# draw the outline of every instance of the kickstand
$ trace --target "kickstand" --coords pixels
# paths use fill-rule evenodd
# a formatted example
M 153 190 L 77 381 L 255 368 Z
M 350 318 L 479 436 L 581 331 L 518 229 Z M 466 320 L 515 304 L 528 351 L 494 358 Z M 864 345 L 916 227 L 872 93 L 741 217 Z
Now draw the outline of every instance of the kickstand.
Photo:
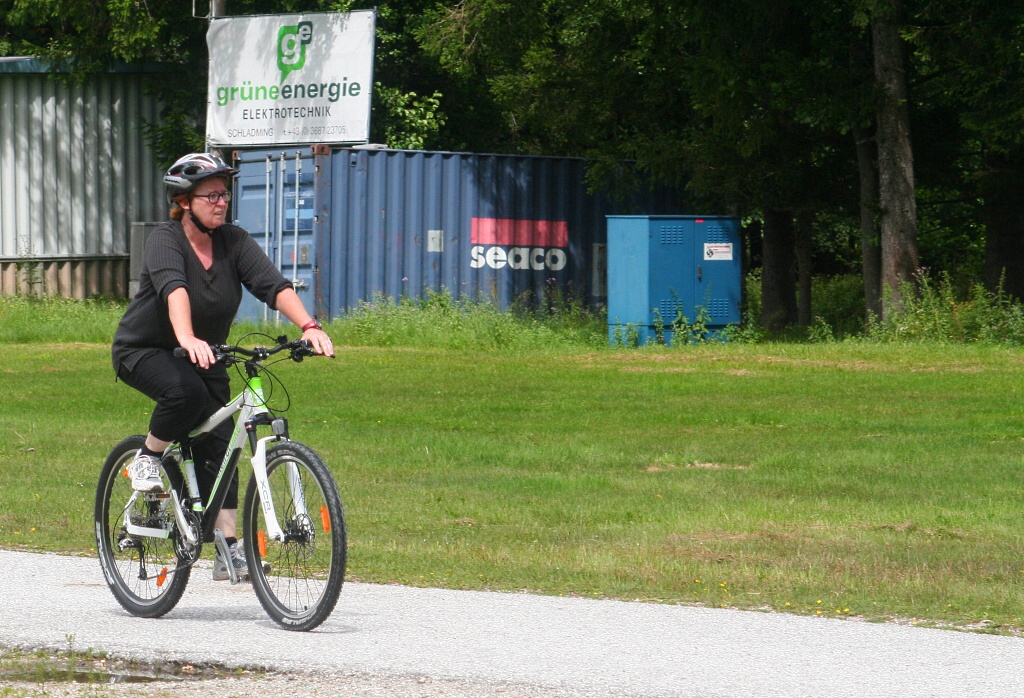
M 226 565 L 228 572 L 231 585 L 238 584 L 240 580 L 235 569 L 233 560 L 230 549 L 221 530 L 218 528 L 214 530 L 215 540 L 215 545 L 222 559 L 226 561 Z

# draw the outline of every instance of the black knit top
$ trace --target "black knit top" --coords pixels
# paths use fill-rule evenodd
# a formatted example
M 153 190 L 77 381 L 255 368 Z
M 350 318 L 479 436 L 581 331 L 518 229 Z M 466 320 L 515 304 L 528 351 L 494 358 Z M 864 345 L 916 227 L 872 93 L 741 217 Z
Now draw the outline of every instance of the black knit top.
M 194 336 L 211 343 L 226 343 L 233 319 L 241 302 L 243 285 L 256 297 L 273 308 L 277 293 L 291 285 L 264 252 L 244 229 L 228 224 L 222 225 L 213 234 L 213 263 L 209 270 L 205 269 L 188 240 L 180 221 L 169 220 L 156 228 L 147 241 L 138 289 L 119 324 L 113 341 L 112 355 L 115 372 L 122 367 L 130 371 L 143 358 L 157 349 L 173 349 L 179 346 L 169 319 L 167 296 L 177 288 L 186 287 L 189 296 Z

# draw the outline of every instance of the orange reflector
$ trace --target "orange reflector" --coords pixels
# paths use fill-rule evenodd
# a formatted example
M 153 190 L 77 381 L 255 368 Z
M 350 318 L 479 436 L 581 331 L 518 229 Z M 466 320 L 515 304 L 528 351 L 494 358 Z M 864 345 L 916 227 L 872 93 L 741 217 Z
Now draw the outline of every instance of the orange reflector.
M 129 476 L 128 469 L 127 465 L 123 470 L 123 477 L 128 478 Z
M 168 570 L 165 566 L 161 571 L 157 578 L 157 586 L 162 587 L 165 582 L 168 575 Z
M 264 531 L 260 530 L 258 534 L 258 546 L 259 552 L 261 557 L 266 557 L 267 553 L 266 538 Z
M 331 524 L 329 514 L 326 506 L 322 504 L 321 509 L 321 516 L 323 528 L 324 532 L 330 532 L 331 528 Z

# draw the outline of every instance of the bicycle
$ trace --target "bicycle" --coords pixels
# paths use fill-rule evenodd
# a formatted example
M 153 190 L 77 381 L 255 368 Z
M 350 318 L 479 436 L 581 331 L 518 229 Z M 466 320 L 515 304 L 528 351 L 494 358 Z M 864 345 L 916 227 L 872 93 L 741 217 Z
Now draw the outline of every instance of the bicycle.
M 256 346 L 252 350 L 233 345 L 211 345 L 217 362 L 244 367 L 244 389 L 229 403 L 206 420 L 181 441 L 169 445 L 162 456 L 163 493 L 153 494 L 134 491 L 126 470 L 146 438 L 141 435 L 130 436 L 117 444 L 107 457 L 100 474 L 95 503 L 95 529 L 98 554 L 107 584 L 122 607 L 135 616 L 157 618 L 171 611 L 182 597 L 194 564 L 200 559 L 203 543 L 215 543 L 225 561 L 230 559 L 227 541 L 214 525 L 246 440 L 250 449 L 253 474 L 248 483 L 242 511 L 244 547 L 254 590 L 265 612 L 285 629 L 304 631 L 318 627 L 333 611 L 342 588 L 347 556 L 347 535 L 343 505 L 335 480 L 321 458 L 309 447 L 290 440 L 287 421 L 272 412 L 264 396 L 263 373 L 270 379 L 267 388 L 272 393 L 275 382 L 285 391 L 285 411 L 291 406 L 286 388 L 263 362 L 284 351 L 295 363 L 315 354 L 308 342 L 280 336 L 273 347 Z M 237 413 L 238 419 L 206 502 L 199 493 L 191 445 Z M 227 565 L 232 584 L 240 582 L 232 564 Z M 271 435 L 259 437 L 256 429 L 270 427 Z

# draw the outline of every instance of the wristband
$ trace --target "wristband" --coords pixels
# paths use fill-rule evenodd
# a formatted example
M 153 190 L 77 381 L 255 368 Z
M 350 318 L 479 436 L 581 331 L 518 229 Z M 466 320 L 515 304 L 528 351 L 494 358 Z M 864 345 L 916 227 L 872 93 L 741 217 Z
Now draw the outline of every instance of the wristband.
M 301 330 L 304 332 L 310 329 L 314 328 L 322 330 L 322 325 L 314 318 L 301 327 Z

